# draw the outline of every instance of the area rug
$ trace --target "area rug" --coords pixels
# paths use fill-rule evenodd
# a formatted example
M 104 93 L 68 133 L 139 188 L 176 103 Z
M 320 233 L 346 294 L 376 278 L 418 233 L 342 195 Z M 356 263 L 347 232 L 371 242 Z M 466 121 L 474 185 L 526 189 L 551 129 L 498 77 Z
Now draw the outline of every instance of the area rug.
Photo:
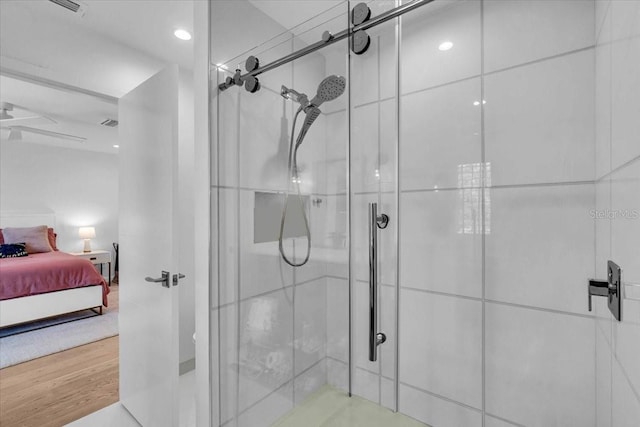
M 106 338 L 118 335 L 118 310 L 117 291 L 112 286 L 112 291 L 109 297 L 110 308 L 103 309 L 105 314 L 95 317 L 92 312 L 77 313 L 60 317 L 67 322 L 47 327 L 0 338 L 0 368 L 3 368 L 93 342 Z M 70 316 L 88 316 L 90 317 L 68 322 Z M 45 322 L 55 322 L 56 318 Z

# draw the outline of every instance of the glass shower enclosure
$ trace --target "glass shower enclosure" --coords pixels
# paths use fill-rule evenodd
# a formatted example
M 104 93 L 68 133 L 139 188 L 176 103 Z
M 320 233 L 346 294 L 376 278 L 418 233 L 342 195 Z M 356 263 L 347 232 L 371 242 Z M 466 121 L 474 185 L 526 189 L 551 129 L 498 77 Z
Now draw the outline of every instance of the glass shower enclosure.
M 595 313 L 587 309 L 587 279 L 606 276 L 606 261 L 615 257 L 625 270 L 625 295 L 632 295 L 640 281 L 640 260 L 628 255 L 630 236 L 640 237 L 637 221 L 609 218 L 609 223 L 597 219 L 598 211 L 612 207 L 640 211 L 639 201 L 625 195 L 638 190 L 640 149 L 632 141 L 633 125 L 618 127 L 618 139 L 611 139 L 612 116 L 629 122 L 626 112 L 592 102 L 598 97 L 636 112 L 639 104 L 612 89 L 611 71 L 639 66 L 638 52 L 617 58 L 611 51 L 637 48 L 639 8 L 622 2 L 510 0 L 392 1 L 211 1 L 211 234 L 212 424 L 254 427 L 283 425 L 300 407 L 329 395 L 365 401 L 431 426 L 626 425 L 620 420 L 640 413 L 640 349 L 629 342 L 640 336 L 637 300 L 625 298 L 622 323 L 610 317 L 605 299 L 595 298 Z M 298 170 L 290 173 L 290 148 L 309 113 L 304 110 L 292 130 L 302 92 L 312 101 L 320 82 L 332 75 L 346 78 L 346 91 L 322 105 L 298 150 Z M 342 32 L 404 7 L 412 10 L 335 41 Z M 280 254 L 279 233 L 283 224 L 282 252 L 300 264 L 306 257 L 308 241 L 304 219 L 308 219 L 311 247 L 308 262 L 297 268 L 286 263 Z M 327 408 L 320 403 L 315 415 L 303 425 L 335 425 L 322 420 Z M 630 73 L 615 82 L 633 93 L 640 92 Z M 621 33 L 605 39 L 617 17 Z M 612 343 L 613 334 L 626 344 L 617 349 Z M 622 404 L 614 397 L 629 392 L 631 397 Z M 622 405 L 623 418 L 609 407 Z

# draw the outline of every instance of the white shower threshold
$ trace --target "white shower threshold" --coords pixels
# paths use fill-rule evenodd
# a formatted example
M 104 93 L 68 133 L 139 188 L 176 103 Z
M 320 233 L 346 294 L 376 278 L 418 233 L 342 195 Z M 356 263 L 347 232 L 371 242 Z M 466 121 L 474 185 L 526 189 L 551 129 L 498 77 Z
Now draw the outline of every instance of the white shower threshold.
M 349 398 L 346 393 L 327 385 L 321 388 L 275 423 L 271 427 L 298 427 L 302 426 L 309 427 L 429 427 L 416 420 L 399 413 L 395 413 L 374 403 L 356 396 Z

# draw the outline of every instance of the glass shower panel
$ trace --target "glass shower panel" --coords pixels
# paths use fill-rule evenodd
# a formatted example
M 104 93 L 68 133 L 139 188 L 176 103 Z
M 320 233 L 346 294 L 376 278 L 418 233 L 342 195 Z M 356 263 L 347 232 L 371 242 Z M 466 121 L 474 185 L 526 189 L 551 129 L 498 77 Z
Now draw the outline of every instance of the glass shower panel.
M 350 112 L 351 126 L 350 161 L 351 165 L 350 196 L 352 231 L 351 235 L 352 332 L 353 359 L 352 372 L 352 392 L 357 395 L 394 410 L 396 406 L 396 381 L 397 254 L 397 236 L 399 223 L 397 183 L 398 162 L 397 101 L 398 78 L 397 73 L 398 50 L 397 41 L 397 18 L 367 30 L 371 42 L 368 50 L 360 55 L 350 54 L 351 71 Z M 370 243 L 369 226 L 369 203 L 377 203 L 378 214 L 388 214 L 390 224 L 384 229 L 377 229 L 377 331 L 385 334 L 387 340 L 376 348 L 377 360 L 371 362 L 369 353 L 370 339 L 370 271 L 369 248 Z M 395 1 L 377 1 L 369 3 L 373 17 L 397 6 Z
M 251 94 L 238 85 L 216 93 L 216 148 L 211 159 L 217 174 L 212 181 L 213 210 L 217 213 L 212 228 L 218 247 L 217 269 L 211 273 L 218 290 L 213 307 L 220 348 L 216 369 L 220 376 L 219 384 L 214 384 L 212 395 L 219 398 L 219 425 L 256 427 L 271 425 L 310 395 L 329 384 L 346 390 L 349 372 L 340 365 L 348 362 L 348 282 L 341 282 L 348 272 L 346 182 L 346 159 L 348 136 L 346 129 L 347 94 L 320 106 L 322 113 L 311 126 L 298 152 L 298 175 L 291 177 L 288 170 L 288 157 L 293 123 L 299 104 L 280 95 L 282 86 L 307 94 L 312 100 L 321 81 L 330 74 L 346 75 L 347 40 L 259 75 L 261 90 Z M 245 73 L 244 62 L 249 55 L 255 55 L 264 65 L 318 40 L 325 28 L 335 32 L 346 26 L 346 7 L 332 9 L 288 30 L 289 17 L 273 15 L 279 2 L 212 2 L 212 23 L 228 27 L 230 21 L 238 24 L 232 31 L 238 39 L 224 43 L 213 37 L 212 53 L 217 81 L 211 85 L 215 88 L 239 68 Z M 307 243 L 302 215 L 296 192 L 296 184 L 300 186 L 305 214 L 308 218 L 312 245 L 309 260 L 304 266 L 293 268 L 281 258 L 278 241 L 281 214 L 286 192 L 290 193 L 284 230 L 283 249 L 288 258 L 298 263 L 306 257 Z M 306 116 L 304 111 L 298 116 L 294 138 L 298 134 Z M 231 59 L 224 56 L 230 49 L 228 43 L 238 48 Z

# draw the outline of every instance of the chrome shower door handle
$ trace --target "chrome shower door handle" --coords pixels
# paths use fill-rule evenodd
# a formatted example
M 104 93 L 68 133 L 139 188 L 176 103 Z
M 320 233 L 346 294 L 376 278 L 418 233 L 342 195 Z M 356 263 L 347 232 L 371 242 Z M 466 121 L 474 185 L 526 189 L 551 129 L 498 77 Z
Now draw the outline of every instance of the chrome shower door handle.
M 377 234 L 378 228 L 383 229 L 387 227 L 389 219 L 387 215 L 383 214 L 379 216 L 377 212 L 377 203 L 370 203 L 369 206 L 369 270 L 369 330 L 369 361 L 377 361 L 377 346 L 385 342 L 386 338 L 385 334 L 377 331 L 378 326 L 377 315 Z

